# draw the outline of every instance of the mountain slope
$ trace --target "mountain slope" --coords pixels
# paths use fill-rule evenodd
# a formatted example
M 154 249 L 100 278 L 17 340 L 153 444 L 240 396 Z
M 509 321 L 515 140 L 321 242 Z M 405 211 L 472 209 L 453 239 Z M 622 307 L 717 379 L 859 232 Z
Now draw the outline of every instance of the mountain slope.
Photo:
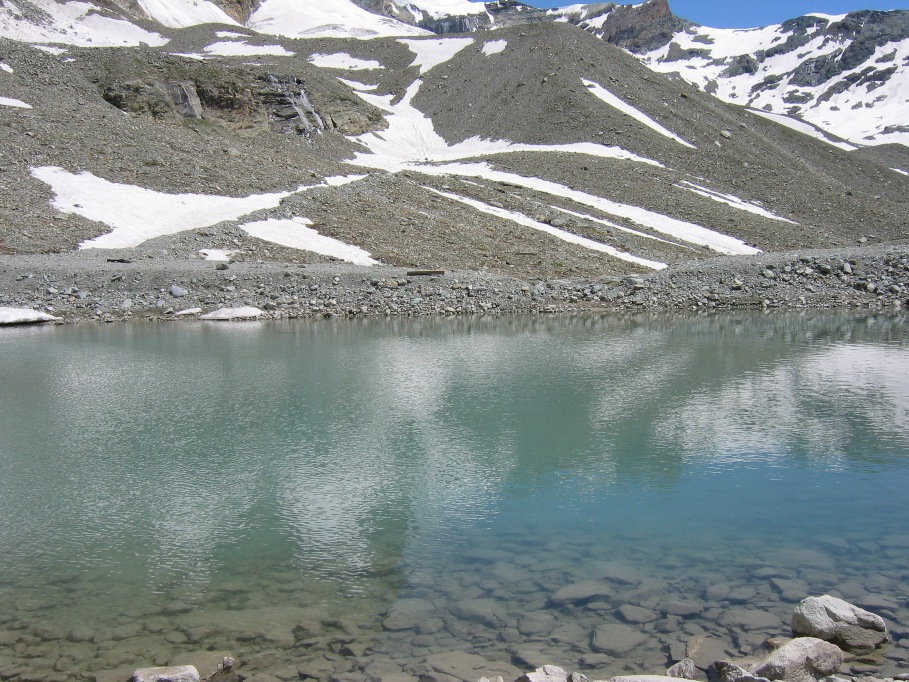
M 227 248 L 235 241 L 256 246 L 247 253 L 295 260 L 313 255 L 263 243 L 241 227 L 251 220 L 310 220 L 320 233 L 362 247 L 384 262 L 485 268 L 504 273 L 635 272 L 714 253 L 740 253 L 848 243 L 865 233 L 883 241 L 904 237 L 908 178 L 772 123 L 646 70 L 635 59 L 569 24 L 546 22 L 467 37 L 410 39 L 269 41 L 206 27 L 174 31 L 167 47 L 136 50 L 75 48 L 53 56 L 21 44 L 4 43 L 3 94 L 33 106 L 13 113 L 8 128 L 16 144 L 4 147 L 3 163 L 16 181 L 5 186 L 3 206 L 26 207 L 32 223 L 23 231 L 18 208 L 0 214 L 3 244 L 7 251 L 24 252 L 109 243 L 99 238 L 123 223 L 86 195 L 95 178 L 154 192 L 150 214 L 163 213 L 176 193 L 275 196 L 272 202 L 201 225 L 188 219 L 185 229 L 199 248 Z M 200 59 L 169 55 L 171 50 L 202 55 L 222 42 L 265 54 Z M 138 231 L 151 243 L 185 238 Z M 874 229 L 856 227 L 873 214 Z M 340 185 L 330 178 L 351 176 Z

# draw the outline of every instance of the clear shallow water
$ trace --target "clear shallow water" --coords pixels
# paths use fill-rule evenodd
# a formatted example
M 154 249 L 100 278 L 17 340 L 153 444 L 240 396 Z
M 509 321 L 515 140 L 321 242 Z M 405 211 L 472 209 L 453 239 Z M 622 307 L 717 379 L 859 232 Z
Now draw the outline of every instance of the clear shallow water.
M 801 596 L 832 591 L 886 616 L 897 641 L 880 661 L 886 671 L 908 666 L 901 641 L 909 632 L 909 514 L 903 500 L 909 477 L 909 337 L 905 316 L 736 316 L 338 322 L 270 324 L 78 327 L 2 330 L 0 348 L 0 639 L 0 669 L 11 666 L 64 679 L 89 671 L 167 662 L 203 650 L 231 650 L 250 669 L 283 678 L 357 679 L 445 672 L 470 679 L 465 660 L 440 655 L 460 651 L 526 669 L 550 662 L 600 677 L 626 672 L 661 672 L 677 644 L 734 657 L 750 654 L 768 636 L 788 634 L 788 614 Z M 628 622 L 623 605 L 650 612 L 610 645 L 590 641 L 597 625 Z M 598 585 L 590 599 L 565 602 L 558 590 L 584 580 Z

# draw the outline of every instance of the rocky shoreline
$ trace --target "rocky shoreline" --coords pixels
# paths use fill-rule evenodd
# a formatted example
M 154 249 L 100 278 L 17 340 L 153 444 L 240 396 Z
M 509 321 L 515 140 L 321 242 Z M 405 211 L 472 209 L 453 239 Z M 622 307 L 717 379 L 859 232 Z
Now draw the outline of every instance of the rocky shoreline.
M 363 267 L 339 263 L 298 264 L 272 261 L 215 262 L 188 255 L 182 259 L 164 257 L 149 250 L 85 251 L 57 254 L 0 256 L 0 307 L 27 308 L 60 317 L 64 322 L 193 319 L 220 308 L 256 307 L 262 319 L 335 317 L 489 315 L 591 311 L 698 311 L 742 309 L 897 309 L 909 306 L 909 243 L 867 245 L 853 248 L 723 257 L 680 264 L 651 274 L 531 280 L 469 270 L 418 270 L 385 266 Z
M 714 682 L 828 682 L 909 680 L 909 673 L 883 678 L 868 676 L 849 678 L 839 676 L 840 669 L 847 660 L 873 659 L 876 650 L 891 642 L 887 626 L 881 617 L 834 596 L 823 595 L 804 598 L 794 609 L 791 619 L 792 638 L 776 637 L 768 639 L 764 645 L 765 653 L 737 662 L 720 658 L 707 663 L 694 660 L 697 647 L 684 651 L 684 657 L 672 656 L 676 661 L 662 673 L 613 676 L 608 682 L 676 682 L 681 679 Z M 374 675 L 369 678 L 378 681 L 416 679 L 436 682 L 505 682 L 506 678 L 515 682 L 590 682 L 584 673 L 567 671 L 556 665 L 542 665 L 532 672 L 515 675 L 510 670 L 519 671 L 509 664 L 495 663 L 475 655 L 456 652 L 428 657 L 426 673 L 403 676 Z M 261 674 L 247 675 L 237 671 L 241 664 L 231 655 L 210 654 L 201 675 L 198 666 L 190 664 L 136 669 L 129 682 L 229 682 L 280 682 L 278 677 Z M 620 645 L 615 643 L 634 635 L 631 627 L 619 624 L 603 624 L 592 634 L 592 645 L 596 650 L 609 651 Z

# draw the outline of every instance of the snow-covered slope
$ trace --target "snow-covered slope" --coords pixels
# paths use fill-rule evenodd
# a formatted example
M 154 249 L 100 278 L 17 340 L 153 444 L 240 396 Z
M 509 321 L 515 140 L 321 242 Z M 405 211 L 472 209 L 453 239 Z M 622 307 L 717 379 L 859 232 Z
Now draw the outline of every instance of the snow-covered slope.
M 716 29 L 694 25 L 674 34 L 667 44 L 639 55 L 644 64 L 657 71 L 674 74 L 727 101 L 767 112 L 797 117 L 856 144 L 909 143 L 909 11 L 865 12 L 837 16 L 813 14 L 772 26 L 748 30 Z
M 259 32 L 296 38 L 337 37 L 372 38 L 384 36 L 419 35 L 429 35 L 429 32 L 393 19 L 366 11 L 349 0 L 320 0 L 316 2 L 302 2 L 298 0 L 264 0 L 250 17 L 247 26 Z

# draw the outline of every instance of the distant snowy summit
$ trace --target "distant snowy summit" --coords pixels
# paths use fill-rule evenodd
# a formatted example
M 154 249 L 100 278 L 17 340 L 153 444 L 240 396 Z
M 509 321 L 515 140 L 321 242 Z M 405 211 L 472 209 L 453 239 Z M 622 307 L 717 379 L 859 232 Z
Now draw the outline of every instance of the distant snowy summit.
M 484 3 L 465 0 L 166 0 L 138 0 L 134 3 L 57 2 L 53 0 L 7 0 L 0 8 L 0 36 L 24 42 L 102 46 L 165 45 L 169 29 L 216 23 L 289 38 L 368 38 L 462 33 L 541 21 L 569 22 L 633 54 L 654 71 L 679 77 L 720 98 L 772 115 L 794 117 L 859 146 L 909 142 L 909 11 L 864 11 L 843 15 L 812 14 L 767 27 L 743 30 L 707 28 L 674 16 L 666 0 L 651 0 L 634 6 L 609 3 L 577 4 L 549 11 L 513 0 Z M 136 7 L 162 28 L 158 32 L 133 19 Z

